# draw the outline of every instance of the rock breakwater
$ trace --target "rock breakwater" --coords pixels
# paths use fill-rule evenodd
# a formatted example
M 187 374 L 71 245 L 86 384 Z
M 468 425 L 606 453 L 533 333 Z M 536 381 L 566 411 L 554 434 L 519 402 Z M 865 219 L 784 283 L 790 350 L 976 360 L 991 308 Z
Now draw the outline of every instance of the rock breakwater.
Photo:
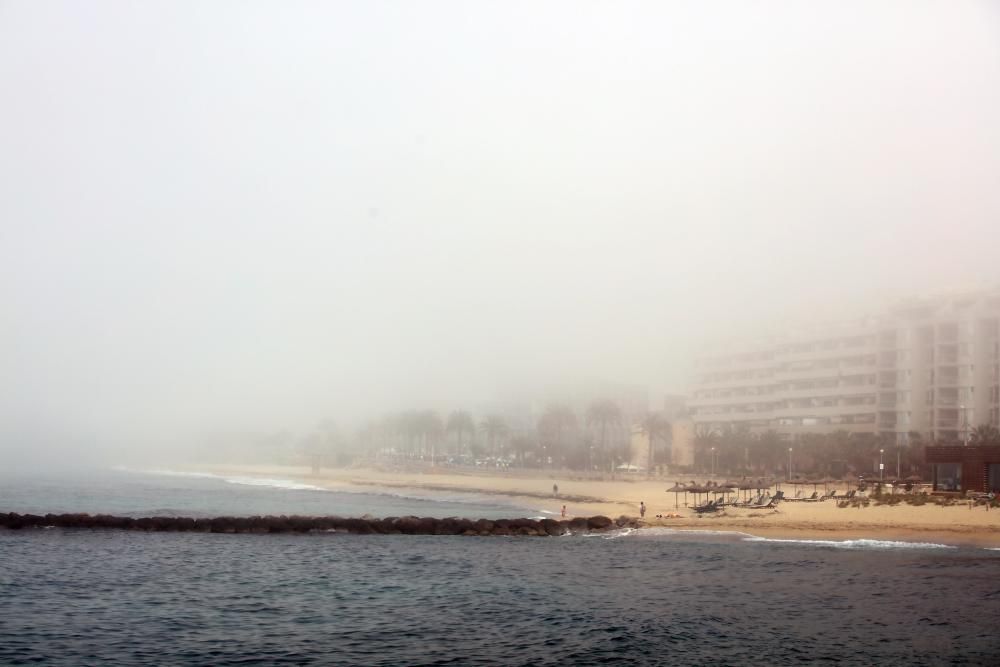
M 41 515 L 9 513 L 0 515 L 0 529 L 48 528 L 107 529 L 160 532 L 185 532 L 270 534 L 277 533 L 325 533 L 433 535 L 497 536 L 521 536 L 542 537 L 594 532 L 604 532 L 615 529 L 639 527 L 638 519 L 622 516 L 615 520 L 602 516 L 564 520 L 523 518 L 490 520 L 484 519 L 414 517 L 359 518 L 296 516 L 269 516 L 200 518 L 182 517 L 146 517 L 138 518 L 97 514 L 51 514 Z

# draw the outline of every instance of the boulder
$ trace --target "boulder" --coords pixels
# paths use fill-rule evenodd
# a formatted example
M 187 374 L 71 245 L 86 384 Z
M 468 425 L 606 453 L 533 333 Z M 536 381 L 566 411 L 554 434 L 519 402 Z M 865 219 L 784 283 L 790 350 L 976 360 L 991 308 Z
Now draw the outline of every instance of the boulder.
M 589 530 L 606 530 L 614 525 L 614 522 L 609 518 L 605 516 L 594 516 L 587 519 L 587 525 Z
M 540 523 L 540 527 L 547 535 L 554 536 L 558 536 L 564 534 L 567 530 L 565 526 L 561 522 L 551 519 L 543 519 Z

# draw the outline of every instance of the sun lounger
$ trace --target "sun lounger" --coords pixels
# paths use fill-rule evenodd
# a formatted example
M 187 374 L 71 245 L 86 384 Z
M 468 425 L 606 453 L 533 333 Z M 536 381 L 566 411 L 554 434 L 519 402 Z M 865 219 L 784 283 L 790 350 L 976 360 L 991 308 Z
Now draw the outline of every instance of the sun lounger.
M 718 511 L 720 508 L 719 504 L 714 501 L 710 501 L 704 505 L 694 507 L 694 510 L 699 514 Z

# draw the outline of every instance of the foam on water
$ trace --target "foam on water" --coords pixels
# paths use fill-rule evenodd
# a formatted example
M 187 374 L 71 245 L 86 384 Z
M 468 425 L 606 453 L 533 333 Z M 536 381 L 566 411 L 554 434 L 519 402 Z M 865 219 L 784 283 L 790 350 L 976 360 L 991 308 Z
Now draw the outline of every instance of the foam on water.
M 792 538 L 766 538 L 738 531 L 733 531 L 669 528 L 644 528 L 636 532 L 637 535 L 646 536 L 715 536 L 739 538 L 741 541 L 755 543 L 793 544 L 797 545 L 843 549 L 953 549 L 958 547 L 938 543 L 864 539 L 831 540 Z
M 217 479 L 232 484 L 251 486 L 260 486 L 291 490 L 326 491 L 322 487 L 293 481 L 288 479 L 245 476 L 230 476 L 204 472 L 191 472 L 156 469 L 139 471 L 148 474 L 182 477 L 210 479 Z
M 778 543 L 846 549 L 955 549 L 957 546 L 934 543 L 865 539 L 841 540 L 793 539 L 773 538 L 767 538 L 755 536 L 747 536 L 742 539 L 747 542 Z
M 737 531 L 711 530 L 705 529 L 691 529 L 658 527 L 651 527 L 647 528 L 643 528 L 636 532 L 636 536 L 683 536 L 687 535 L 694 536 L 698 535 L 705 536 L 722 536 L 745 537 L 753 537 L 750 534 Z

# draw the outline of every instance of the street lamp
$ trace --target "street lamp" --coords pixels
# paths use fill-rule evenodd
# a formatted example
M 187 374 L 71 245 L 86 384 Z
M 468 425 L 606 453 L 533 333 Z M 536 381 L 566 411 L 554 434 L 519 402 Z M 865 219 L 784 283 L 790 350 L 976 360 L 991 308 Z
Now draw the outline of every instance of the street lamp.
M 715 447 L 711 447 L 711 475 L 714 479 L 715 473 Z
M 969 441 L 968 416 L 967 412 L 967 408 L 965 405 L 961 405 L 960 408 L 963 414 L 963 437 L 964 445 L 968 447 Z
M 790 481 L 792 474 L 792 454 L 793 448 L 789 446 L 788 453 L 789 451 L 788 468 L 788 472 L 787 477 Z
M 880 454 L 879 473 L 880 483 L 883 479 L 883 474 L 884 466 L 883 459 L 884 449 L 880 449 Z

